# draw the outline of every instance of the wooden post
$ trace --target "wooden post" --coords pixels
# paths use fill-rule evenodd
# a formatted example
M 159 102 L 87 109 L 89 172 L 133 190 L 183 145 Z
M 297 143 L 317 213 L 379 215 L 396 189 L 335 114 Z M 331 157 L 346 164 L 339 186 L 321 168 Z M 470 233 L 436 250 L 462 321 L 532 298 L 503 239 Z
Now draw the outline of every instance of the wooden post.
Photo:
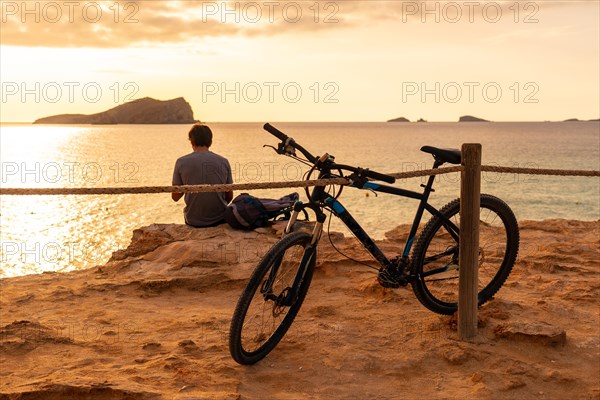
M 461 149 L 462 155 L 462 165 L 464 169 L 461 173 L 460 227 L 459 260 L 459 279 L 458 332 L 460 339 L 465 340 L 477 336 L 478 282 L 479 236 L 480 201 L 481 165 L 481 154 L 482 148 L 481 144 L 463 144 Z

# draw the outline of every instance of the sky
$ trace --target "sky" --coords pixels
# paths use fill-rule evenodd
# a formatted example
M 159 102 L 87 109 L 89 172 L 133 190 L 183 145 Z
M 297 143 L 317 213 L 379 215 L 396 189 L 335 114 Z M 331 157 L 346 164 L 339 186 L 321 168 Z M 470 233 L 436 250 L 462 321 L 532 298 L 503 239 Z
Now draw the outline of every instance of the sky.
M 183 96 L 191 105 L 196 119 L 209 122 L 248 121 L 381 121 L 402 116 L 411 120 L 456 121 L 462 115 L 472 115 L 496 121 L 538 121 L 576 118 L 588 120 L 600 118 L 600 0 L 478 1 L 166 1 L 1 1 L 0 41 L 0 122 L 27 122 L 54 114 L 100 112 L 136 98 L 149 97 L 165 100 Z

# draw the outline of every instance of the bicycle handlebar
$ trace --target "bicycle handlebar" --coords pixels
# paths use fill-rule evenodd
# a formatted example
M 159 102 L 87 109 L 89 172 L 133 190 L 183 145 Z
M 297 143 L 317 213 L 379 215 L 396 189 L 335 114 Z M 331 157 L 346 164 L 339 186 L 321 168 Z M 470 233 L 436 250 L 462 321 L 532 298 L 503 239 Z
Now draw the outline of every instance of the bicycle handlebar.
M 396 178 L 392 177 L 392 176 L 376 172 L 377 171 L 371 171 L 369 170 L 365 172 L 365 176 L 372 178 L 372 179 L 381 181 L 392 184 L 396 182 Z
M 266 123 L 263 128 L 268 132 L 270 133 L 279 139 L 284 142 L 288 139 L 288 136 L 274 127 L 270 124 Z
M 368 178 L 372 178 L 374 180 L 381 181 L 392 184 L 395 183 L 395 178 L 391 176 L 381 173 L 367 169 L 358 168 L 344 165 L 335 164 L 335 168 L 343 169 L 358 173 L 358 174 Z
M 301 152 L 311 163 L 316 164 L 318 159 L 314 156 L 307 150 L 299 144 L 295 142 L 293 138 L 289 137 L 279 130 L 268 123 L 264 124 L 264 129 L 282 141 L 283 146 L 280 146 L 280 149 L 285 149 L 286 146 L 291 146 Z
M 299 151 L 311 162 L 315 164 L 319 161 L 318 159 L 291 138 L 270 124 L 266 122 L 264 129 L 282 141 L 284 146 L 291 146 Z M 333 163 L 329 167 L 333 169 L 344 169 L 374 180 L 378 180 L 392 184 L 395 183 L 395 178 L 391 176 L 371 170 Z

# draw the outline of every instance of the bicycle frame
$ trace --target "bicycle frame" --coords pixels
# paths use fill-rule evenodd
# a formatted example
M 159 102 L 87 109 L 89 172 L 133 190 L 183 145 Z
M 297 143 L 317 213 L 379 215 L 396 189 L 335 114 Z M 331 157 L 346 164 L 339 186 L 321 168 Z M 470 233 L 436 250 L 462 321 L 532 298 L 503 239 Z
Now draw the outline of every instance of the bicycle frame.
M 345 207 L 336 199 L 327 193 L 324 187 L 315 187 L 311 195 L 310 203 L 306 204 L 299 203 L 295 208 L 286 230 L 289 234 L 300 210 L 310 208 L 314 211 L 317 217 L 317 223 L 313 231 L 313 246 L 319 239 L 326 216 L 321 209 L 326 206 L 331 209 L 335 215 L 344 223 L 362 244 L 365 248 L 378 262 L 381 266 L 390 267 L 394 263 L 381 250 Z M 419 200 L 419 204 L 402 254 L 402 259 L 407 260 L 425 210 L 431 214 L 440 218 L 444 221 L 444 225 L 449 233 L 458 243 L 459 235 L 459 228 L 428 202 L 429 197 L 432 191 L 435 175 L 429 177 L 422 193 L 368 181 L 362 183 L 354 183 L 348 186 L 363 189 L 367 189 L 378 192 Z M 319 178 L 327 178 L 330 174 L 330 170 L 321 170 Z M 434 169 L 439 167 L 440 163 L 436 161 L 433 166 Z

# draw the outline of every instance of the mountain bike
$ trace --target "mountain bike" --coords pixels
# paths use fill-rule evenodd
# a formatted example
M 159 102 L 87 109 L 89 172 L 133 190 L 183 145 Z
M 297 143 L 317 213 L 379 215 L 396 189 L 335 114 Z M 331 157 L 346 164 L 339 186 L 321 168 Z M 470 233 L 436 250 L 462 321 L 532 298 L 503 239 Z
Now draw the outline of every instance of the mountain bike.
M 336 192 L 335 187 L 316 186 L 311 191 L 307 188 L 308 203 L 296 202 L 282 238 L 269 249 L 253 272 L 239 299 L 231 320 L 229 340 L 230 353 L 235 361 L 244 365 L 256 363 L 271 352 L 288 331 L 306 296 L 311 282 L 317 258 L 317 250 L 327 216 L 326 211 L 340 219 L 380 265 L 377 278 L 382 287 L 396 288 L 410 284 L 418 300 L 427 308 L 436 313 L 449 315 L 457 312 L 458 302 L 460 199 L 455 199 L 438 210 L 428 202 L 436 176 L 430 175 L 421 193 L 374 182 L 379 181 L 394 184 L 394 177 L 367 169 L 336 163 L 334 156 L 326 153 L 317 158 L 293 139 L 269 124 L 263 128 L 281 141 L 274 151 L 312 165 L 306 180 L 317 170 L 319 179 L 346 177 L 350 183 L 339 187 Z M 480 200 L 480 241 L 478 265 L 478 304 L 482 305 L 495 295 L 509 276 L 517 256 L 519 244 L 519 229 L 514 213 L 503 200 L 483 193 Z M 418 200 L 419 204 L 402 253 L 389 259 L 338 200 L 344 186 L 384 193 Z M 433 170 L 446 163 L 461 164 L 461 154 L 459 150 L 425 146 L 420 149 L 434 157 Z M 314 212 L 316 219 L 312 232 L 296 228 L 298 214 L 307 210 Z M 414 242 L 425 210 L 433 215 Z

